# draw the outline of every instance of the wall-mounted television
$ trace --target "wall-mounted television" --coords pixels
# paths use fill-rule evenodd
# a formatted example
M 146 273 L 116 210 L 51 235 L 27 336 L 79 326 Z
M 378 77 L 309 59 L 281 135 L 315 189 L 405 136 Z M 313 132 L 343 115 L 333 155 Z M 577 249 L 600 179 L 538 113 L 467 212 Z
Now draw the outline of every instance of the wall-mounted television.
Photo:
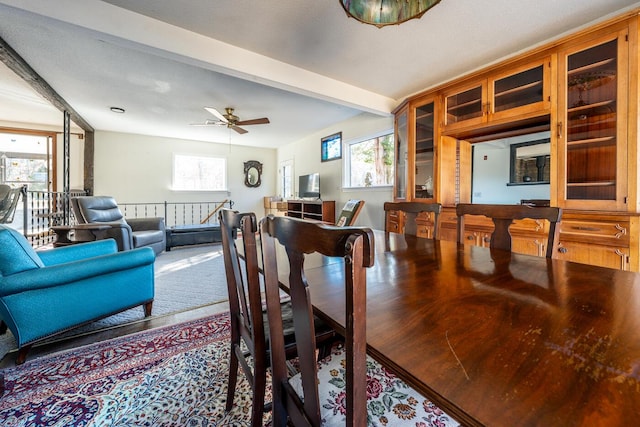
M 319 173 L 314 173 L 310 174 L 304 175 L 299 176 L 298 191 L 300 198 L 320 198 L 320 177 Z

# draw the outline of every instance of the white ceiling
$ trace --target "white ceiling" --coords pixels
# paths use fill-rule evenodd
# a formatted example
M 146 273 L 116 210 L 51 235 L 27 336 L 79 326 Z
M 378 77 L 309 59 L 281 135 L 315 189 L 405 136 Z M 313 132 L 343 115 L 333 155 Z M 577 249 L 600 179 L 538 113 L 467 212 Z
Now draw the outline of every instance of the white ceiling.
M 0 0 L 0 34 L 94 129 L 229 143 L 274 148 L 302 138 L 361 113 L 387 115 L 407 96 L 542 43 L 586 25 L 639 6 L 638 0 L 443 0 L 420 19 L 379 29 L 346 17 L 339 0 L 102 0 Z M 0 120 L 44 124 L 61 123 L 60 113 L 51 109 L 5 69 L 0 71 Z M 188 124 L 214 118 L 202 108 L 206 105 L 218 109 L 233 106 L 241 120 L 269 117 L 271 124 L 245 127 L 250 132 L 241 136 L 222 127 L 195 127 Z M 123 107 L 127 113 L 118 115 L 108 111 L 111 106 Z

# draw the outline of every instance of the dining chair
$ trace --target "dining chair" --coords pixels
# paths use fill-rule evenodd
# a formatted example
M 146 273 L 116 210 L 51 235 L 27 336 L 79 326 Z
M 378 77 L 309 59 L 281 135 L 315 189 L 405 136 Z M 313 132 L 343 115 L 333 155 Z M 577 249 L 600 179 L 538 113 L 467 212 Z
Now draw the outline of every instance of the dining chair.
M 372 425 L 413 426 L 430 419 L 432 426 L 458 425 L 450 417 L 366 354 L 366 268 L 373 266 L 375 248 L 372 231 L 367 228 L 337 227 L 286 217 L 268 216 L 260 224 L 268 318 L 270 326 L 273 406 L 273 427 L 335 425 L 366 426 L 370 420 Z M 311 297 L 314 283 L 308 283 L 304 269 L 305 256 L 315 253 L 326 256 L 343 258 L 343 263 L 327 274 L 336 288 L 336 297 L 345 302 L 345 318 L 344 345 L 333 349 L 330 356 L 317 362 L 314 352 L 314 335 L 307 333 L 315 328 Z M 299 373 L 290 376 L 286 366 L 279 299 L 279 268 L 289 271 L 288 280 L 294 315 L 293 322 L 298 350 Z M 278 251 L 279 244 L 284 247 L 284 251 Z
M 551 259 L 558 241 L 559 228 L 556 223 L 560 222 L 562 215 L 562 209 L 555 207 L 537 207 L 526 205 L 475 204 L 460 203 L 456 207 L 456 214 L 458 218 L 457 231 L 457 238 L 458 242 L 464 244 L 465 215 L 482 215 L 492 219 L 495 227 L 490 240 L 490 248 L 501 249 L 511 251 L 512 242 L 509 227 L 515 219 L 528 219 L 546 220 L 550 223 L 545 256 Z
M 231 320 L 231 345 L 226 410 L 230 411 L 233 407 L 239 364 L 252 388 L 252 404 L 251 425 L 257 427 L 262 425 L 263 413 L 270 409 L 270 404 L 265 404 L 266 371 L 270 364 L 268 336 L 268 322 L 266 318 L 266 308 L 261 286 L 257 236 L 258 228 L 255 213 L 241 213 L 227 209 L 221 209 L 219 213 L 225 270 L 229 296 L 229 308 Z M 316 326 L 316 343 L 320 349 L 319 358 L 327 355 L 336 337 L 335 331 L 321 321 Z M 286 326 L 281 332 L 286 346 L 286 357 L 288 361 L 296 356 L 295 338 L 291 326 Z M 291 303 L 280 293 L 284 325 L 291 325 Z M 241 231 L 241 238 L 236 239 L 238 231 Z M 236 242 L 242 246 L 239 252 Z
M 433 228 L 432 239 L 438 239 L 439 233 L 439 224 L 438 219 L 442 209 L 441 203 L 404 202 L 385 202 L 384 205 L 385 217 L 387 217 L 391 211 L 399 211 L 403 212 L 405 216 L 404 225 L 402 232 L 405 234 L 413 235 L 417 235 L 418 230 L 417 215 L 423 212 L 429 212 L 433 213 Z
M 341 227 L 346 226 L 352 226 L 355 222 L 360 212 L 365 204 L 365 200 L 355 199 L 349 199 L 345 204 L 340 213 L 336 222 L 336 225 Z

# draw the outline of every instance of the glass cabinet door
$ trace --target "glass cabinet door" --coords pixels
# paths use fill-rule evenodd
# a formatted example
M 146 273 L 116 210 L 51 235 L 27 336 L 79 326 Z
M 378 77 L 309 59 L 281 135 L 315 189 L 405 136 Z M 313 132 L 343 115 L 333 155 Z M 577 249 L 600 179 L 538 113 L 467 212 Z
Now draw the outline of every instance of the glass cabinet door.
M 561 166 L 560 194 L 568 207 L 574 206 L 584 208 L 592 200 L 600 208 L 621 208 L 626 191 L 626 134 L 623 114 L 626 109 L 626 98 L 623 91 L 619 90 L 620 70 L 624 70 L 625 55 L 621 55 L 621 44 L 627 44 L 617 35 L 568 53 L 563 59 L 567 71 L 564 77 L 565 93 L 560 106 L 562 113 L 558 127 L 561 151 L 560 156 Z
M 459 90 L 449 94 L 445 94 L 444 98 L 445 102 L 445 126 L 452 128 L 459 127 L 455 124 L 471 125 L 484 122 L 485 116 L 486 84 L 479 84 L 479 85 Z
M 408 109 L 405 110 L 396 114 L 395 122 L 395 158 L 396 164 L 394 188 L 394 200 L 407 198 L 408 159 Z
M 500 118 L 507 115 L 523 114 L 543 110 L 550 109 L 549 89 L 550 58 L 524 66 L 503 76 L 498 76 L 490 81 L 489 88 L 489 98 L 491 102 L 491 115 L 490 120 Z
M 414 183 L 415 187 L 414 194 L 414 198 L 419 199 L 434 199 L 434 101 L 415 107 L 415 137 L 414 160 L 415 176 Z

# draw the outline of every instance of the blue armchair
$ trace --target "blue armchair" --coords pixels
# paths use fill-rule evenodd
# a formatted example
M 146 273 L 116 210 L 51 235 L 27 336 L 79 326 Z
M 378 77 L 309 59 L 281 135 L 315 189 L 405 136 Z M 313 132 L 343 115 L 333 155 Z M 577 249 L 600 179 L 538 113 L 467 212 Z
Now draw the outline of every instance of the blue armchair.
M 139 305 L 144 305 L 145 316 L 150 316 L 154 294 L 154 269 L 155 253 L 148 247 L 118 253 L 116 243 L 111 239 L 79 244 L 50 250 L 36 252 L 19 232 L 5 225 L 0 225 L 0 333 L 5 333 L 8 327 L 15 337 L 19 348 L 16 364 L 23 363 L 32 344 L 57 334 Z

